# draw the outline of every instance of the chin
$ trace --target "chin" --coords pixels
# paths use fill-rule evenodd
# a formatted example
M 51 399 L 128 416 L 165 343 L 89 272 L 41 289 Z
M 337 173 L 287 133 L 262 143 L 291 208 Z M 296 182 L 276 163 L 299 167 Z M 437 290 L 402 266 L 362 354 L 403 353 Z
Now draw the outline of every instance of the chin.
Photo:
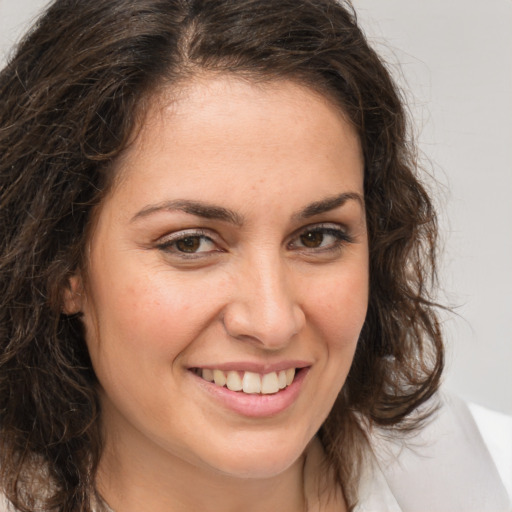
M 302 442 L 297 444 L 273 441 L 269 441 L 263 445 L 253 441 L 239 441 L 231 446 L 228 452 L 224 454 L 215 461 L 211 460 L 208 462 L 210 467 L 214 467 L 221 473 L 228 476 L 247 479 L 262 479 L 274 477 L 284 472 L 296 463 L 302 456 L 308 443 Z

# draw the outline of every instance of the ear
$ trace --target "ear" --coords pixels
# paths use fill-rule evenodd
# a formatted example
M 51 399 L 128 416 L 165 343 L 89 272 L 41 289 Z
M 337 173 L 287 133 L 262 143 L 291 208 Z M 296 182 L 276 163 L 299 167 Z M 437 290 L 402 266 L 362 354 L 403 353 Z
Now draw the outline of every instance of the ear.
M 81 276 L 77 275 L 73 275 L 68 280 L 62 292 L 62 312 L 67 315 L 72 315 L 81 312 L 83 303 L 83 285 Z

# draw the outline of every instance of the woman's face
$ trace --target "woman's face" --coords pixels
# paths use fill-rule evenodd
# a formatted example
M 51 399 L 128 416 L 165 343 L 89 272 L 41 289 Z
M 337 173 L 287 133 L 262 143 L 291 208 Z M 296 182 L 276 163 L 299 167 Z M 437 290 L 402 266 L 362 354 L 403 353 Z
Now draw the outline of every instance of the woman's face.
M 138 137 L 117 164 L 118 181 L 100 208 L 89 246 L 89 257 L 81 303 L 89 351 L 99 381 L 107 446 L 119 457 L 142 464 L 148 458 L 235 476 L 258 477 L 277 475 L 293 464 L 324 421 L 346 379 L 366 313 L 368 296 L 368 249 L 363 197 L 363 163 L 358 137 L 337 108 L 312 91 L 289 81 L 255 85 L 231 77 L 198 80 L 185 88 L 177 102 L 166 101 L 165 94 L 152 102 Z

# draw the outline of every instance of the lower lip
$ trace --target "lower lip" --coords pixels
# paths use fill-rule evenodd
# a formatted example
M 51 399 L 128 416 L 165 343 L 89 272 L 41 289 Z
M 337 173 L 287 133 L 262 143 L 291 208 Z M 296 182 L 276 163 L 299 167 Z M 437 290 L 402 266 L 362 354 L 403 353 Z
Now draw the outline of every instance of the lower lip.
M 241 392 L 232 391 L 225 387 L 221 387 L 205 380 L 191 372 L 190 373 L 197 381 L 199 385 L 225 407 L 230 410 L 243 416 L 255 418 L 271 417 L 280 414 L 290 407 L 297 399 L 309 368 L 301 368 L 290 385 L 274 394 L 248 394 Z

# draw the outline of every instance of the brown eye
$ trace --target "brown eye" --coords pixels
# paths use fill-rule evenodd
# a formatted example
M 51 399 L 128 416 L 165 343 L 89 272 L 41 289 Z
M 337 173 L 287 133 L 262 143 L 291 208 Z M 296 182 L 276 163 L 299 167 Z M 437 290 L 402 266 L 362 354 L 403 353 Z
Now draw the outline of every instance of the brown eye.
M 201 237 L 197 236 L 189 236 L 176 241 L 175 245 L 177 250 L 181 252 L 190 253 L 194 253 L 200 248 L 201 244 Z
M 324 233 L 317 231 L 309 231 L 300 235 L 301 244 L 308 248 L 316 248 L 321 246 L 324 240 Z
M 339 225 L 328 223 L 330 224 L 321 224 L 307 227 L 293 238 L 287 246 L 291 249 L 305 252 L 310 255 L 317 254 L 317 255 L 330 253 L 336 253 L 342 249 L 344 245 L 352 242 L 352 237 Z
M 158 249 L 169 254 L 184 258 L 204 256 L 216 252 L 222 252 L 211 237 L 201 232 L 182 232 L 184 231 L 175 233 L 168 237 L 165 237 L 157 246 Z

